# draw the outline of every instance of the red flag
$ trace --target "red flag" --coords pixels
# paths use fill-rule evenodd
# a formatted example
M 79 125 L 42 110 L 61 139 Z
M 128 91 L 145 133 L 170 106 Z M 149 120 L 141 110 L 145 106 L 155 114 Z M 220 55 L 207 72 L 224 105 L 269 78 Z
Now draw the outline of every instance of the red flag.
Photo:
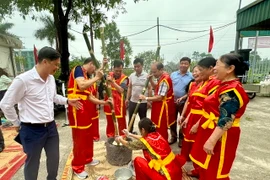
M 214 38 L 212 26 L 210 26 L 210 34 L 209 41 L 208 52 L 209 54 L 212 50 L 214 42 Z
M 38 57 L 37 50 L 34 44 L 34 49 L 33 53 L 34 51 L 35 64 L 39 63 L 38 62 Z
M 124 41 L 122 40 L 120 40 L 120 58 L 123 62 L 124 59 L 125 53 L 124 45 Z

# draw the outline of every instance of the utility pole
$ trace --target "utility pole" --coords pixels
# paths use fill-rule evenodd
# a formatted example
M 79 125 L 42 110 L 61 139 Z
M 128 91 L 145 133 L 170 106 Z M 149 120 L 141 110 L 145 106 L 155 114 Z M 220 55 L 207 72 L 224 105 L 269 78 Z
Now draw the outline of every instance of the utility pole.
M 158 43 L 158 47 L 160 47 L 160 38 L 159 25 L 159 17 L 157 17 L 157 37 Z M 157 62 L 160 58 L 160 55 L 158 54 Z
M 89 30 L 90 34 L 90 39 L 93 52 L 94 50 L 94 43 L 93 32 L 92 13 L 91 0 L 89 2 L 89 7 L 88 5 L 89 10 L 88 8 L 89 19 L 89 23 L 90 31 Z
M 235 51 L 233 52 L 238 53 L 239 46 L 240 32 L 241 31 L 236 30 L 235 46 Z M 242 0 L 239 0 L 239 4 L 238 11 L 241 7 Z M 237 18 L 237 13 L 236 16 Z M 237 25 L 237 23 L 235 24 Z M 237 28 L 237 26 L 235 27 Z M 242 47 L 242 44 L 241 45 Z

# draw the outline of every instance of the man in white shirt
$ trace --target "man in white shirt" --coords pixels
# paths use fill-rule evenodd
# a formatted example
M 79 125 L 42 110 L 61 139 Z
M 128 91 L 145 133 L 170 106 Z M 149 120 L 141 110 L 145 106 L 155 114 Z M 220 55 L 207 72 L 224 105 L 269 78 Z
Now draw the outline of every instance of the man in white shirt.
M 47 180 L 56 180 L 59 163 L 59 137 L 56 125 L 54 119 L 54 103 L 65 105 L 67 103 L 74 106 L 79 109 L 81 106 L 77 99 L 70 100 L 62 96 L 56 94 L 56 87 L 53 75 L 59 68 L 60 64 L 60 54 L 52 48 L 48 47 L 44 47 L 39 51 L 38 58 L 38 64 L 32 69 L 16 77 L 8 89 L 1 102 L 0 107 L 4 113 L 7 119 L 11 121 L 16 129 L 19 131 L 19 137 L 27 157 L 25 163 L 24 172 L 25 180 L 36 180 L 38 176 L 40 157 L 42 149 L 44 148 L 47 158 Z M 13 105 L 18 104 L 19 115 L 17 115 Z
M 132 73 L 129 77 L 129 82 L 127 94 L 126 103 L 126 107 L 128 107 L 129 119 L 129 125 L 131 120 L 131 119 L 138 101 L 139 101 L 139 95 L 141 94 L 146 82 L 148 75 L 146 72 L 143 72 L 143 59 L 139 58 L 136 58 L 133 62 L 135 72 Z M 141 104 L 139 105 L 138 112 L 140 119 L 146 117 L 147 112 L 147 108 L 151 106 L 151 103 L 146 101 L 147 100 L 142 100 Z M 150 82 L 147 91 L 148 89 L 148 97 L 150 97 L 152 96 L 152 92 Z M 134 122 L 133 122 L 131 127 L 130 132 L 133 132 L 133 126 Z

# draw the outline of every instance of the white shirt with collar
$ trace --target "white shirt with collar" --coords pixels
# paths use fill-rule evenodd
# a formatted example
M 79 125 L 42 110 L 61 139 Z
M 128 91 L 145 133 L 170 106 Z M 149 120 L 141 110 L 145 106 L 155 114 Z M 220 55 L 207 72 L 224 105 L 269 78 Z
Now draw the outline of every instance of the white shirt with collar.
M 34 68 L 16 77 L 8 89 L 4 97 L 0 103 L 0 107 L 4 113 L 7 119 L 11 121 L 15 126 L 19 126 L 20 122 L 31 123 L 45 123 L 50 122 L 54 120 L 54 102 L 63 105 L 67 103 L 67 98 L 60 95 L 56 94 L 56 86 L 54 77 L 50 74 L 45 82 L 39 75 L 35 66 Z M 16 112 L 13 105 L 18 104 L 19 114 L 19 118 Z

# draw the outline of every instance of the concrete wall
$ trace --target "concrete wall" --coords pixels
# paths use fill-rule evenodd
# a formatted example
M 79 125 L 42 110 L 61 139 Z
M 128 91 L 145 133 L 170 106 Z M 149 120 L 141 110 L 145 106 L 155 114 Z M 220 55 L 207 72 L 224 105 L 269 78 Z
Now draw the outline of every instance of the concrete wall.
M 270 97 L 270 84 L 268 85 L 261 85 L 260 90 L 260 94 L 259 92 L 258 96 L 266 96 Z
M 15 74 L 14 76 L 13 70 L 10 54 L 10 50 L 9 48 L 4 46 L 0 46 L 0 67 L 6 70 L 10 76 L 11 76 L 15 77 L 17 73 L 16 70 L 15 68 Z
M 254 84 L 243 84 L 244 87 L 246 91 L 247 92 L 251 91 L 252 92 L 256 92 L 258 96 L 270 96 L 270 84 L 266 85 Z

